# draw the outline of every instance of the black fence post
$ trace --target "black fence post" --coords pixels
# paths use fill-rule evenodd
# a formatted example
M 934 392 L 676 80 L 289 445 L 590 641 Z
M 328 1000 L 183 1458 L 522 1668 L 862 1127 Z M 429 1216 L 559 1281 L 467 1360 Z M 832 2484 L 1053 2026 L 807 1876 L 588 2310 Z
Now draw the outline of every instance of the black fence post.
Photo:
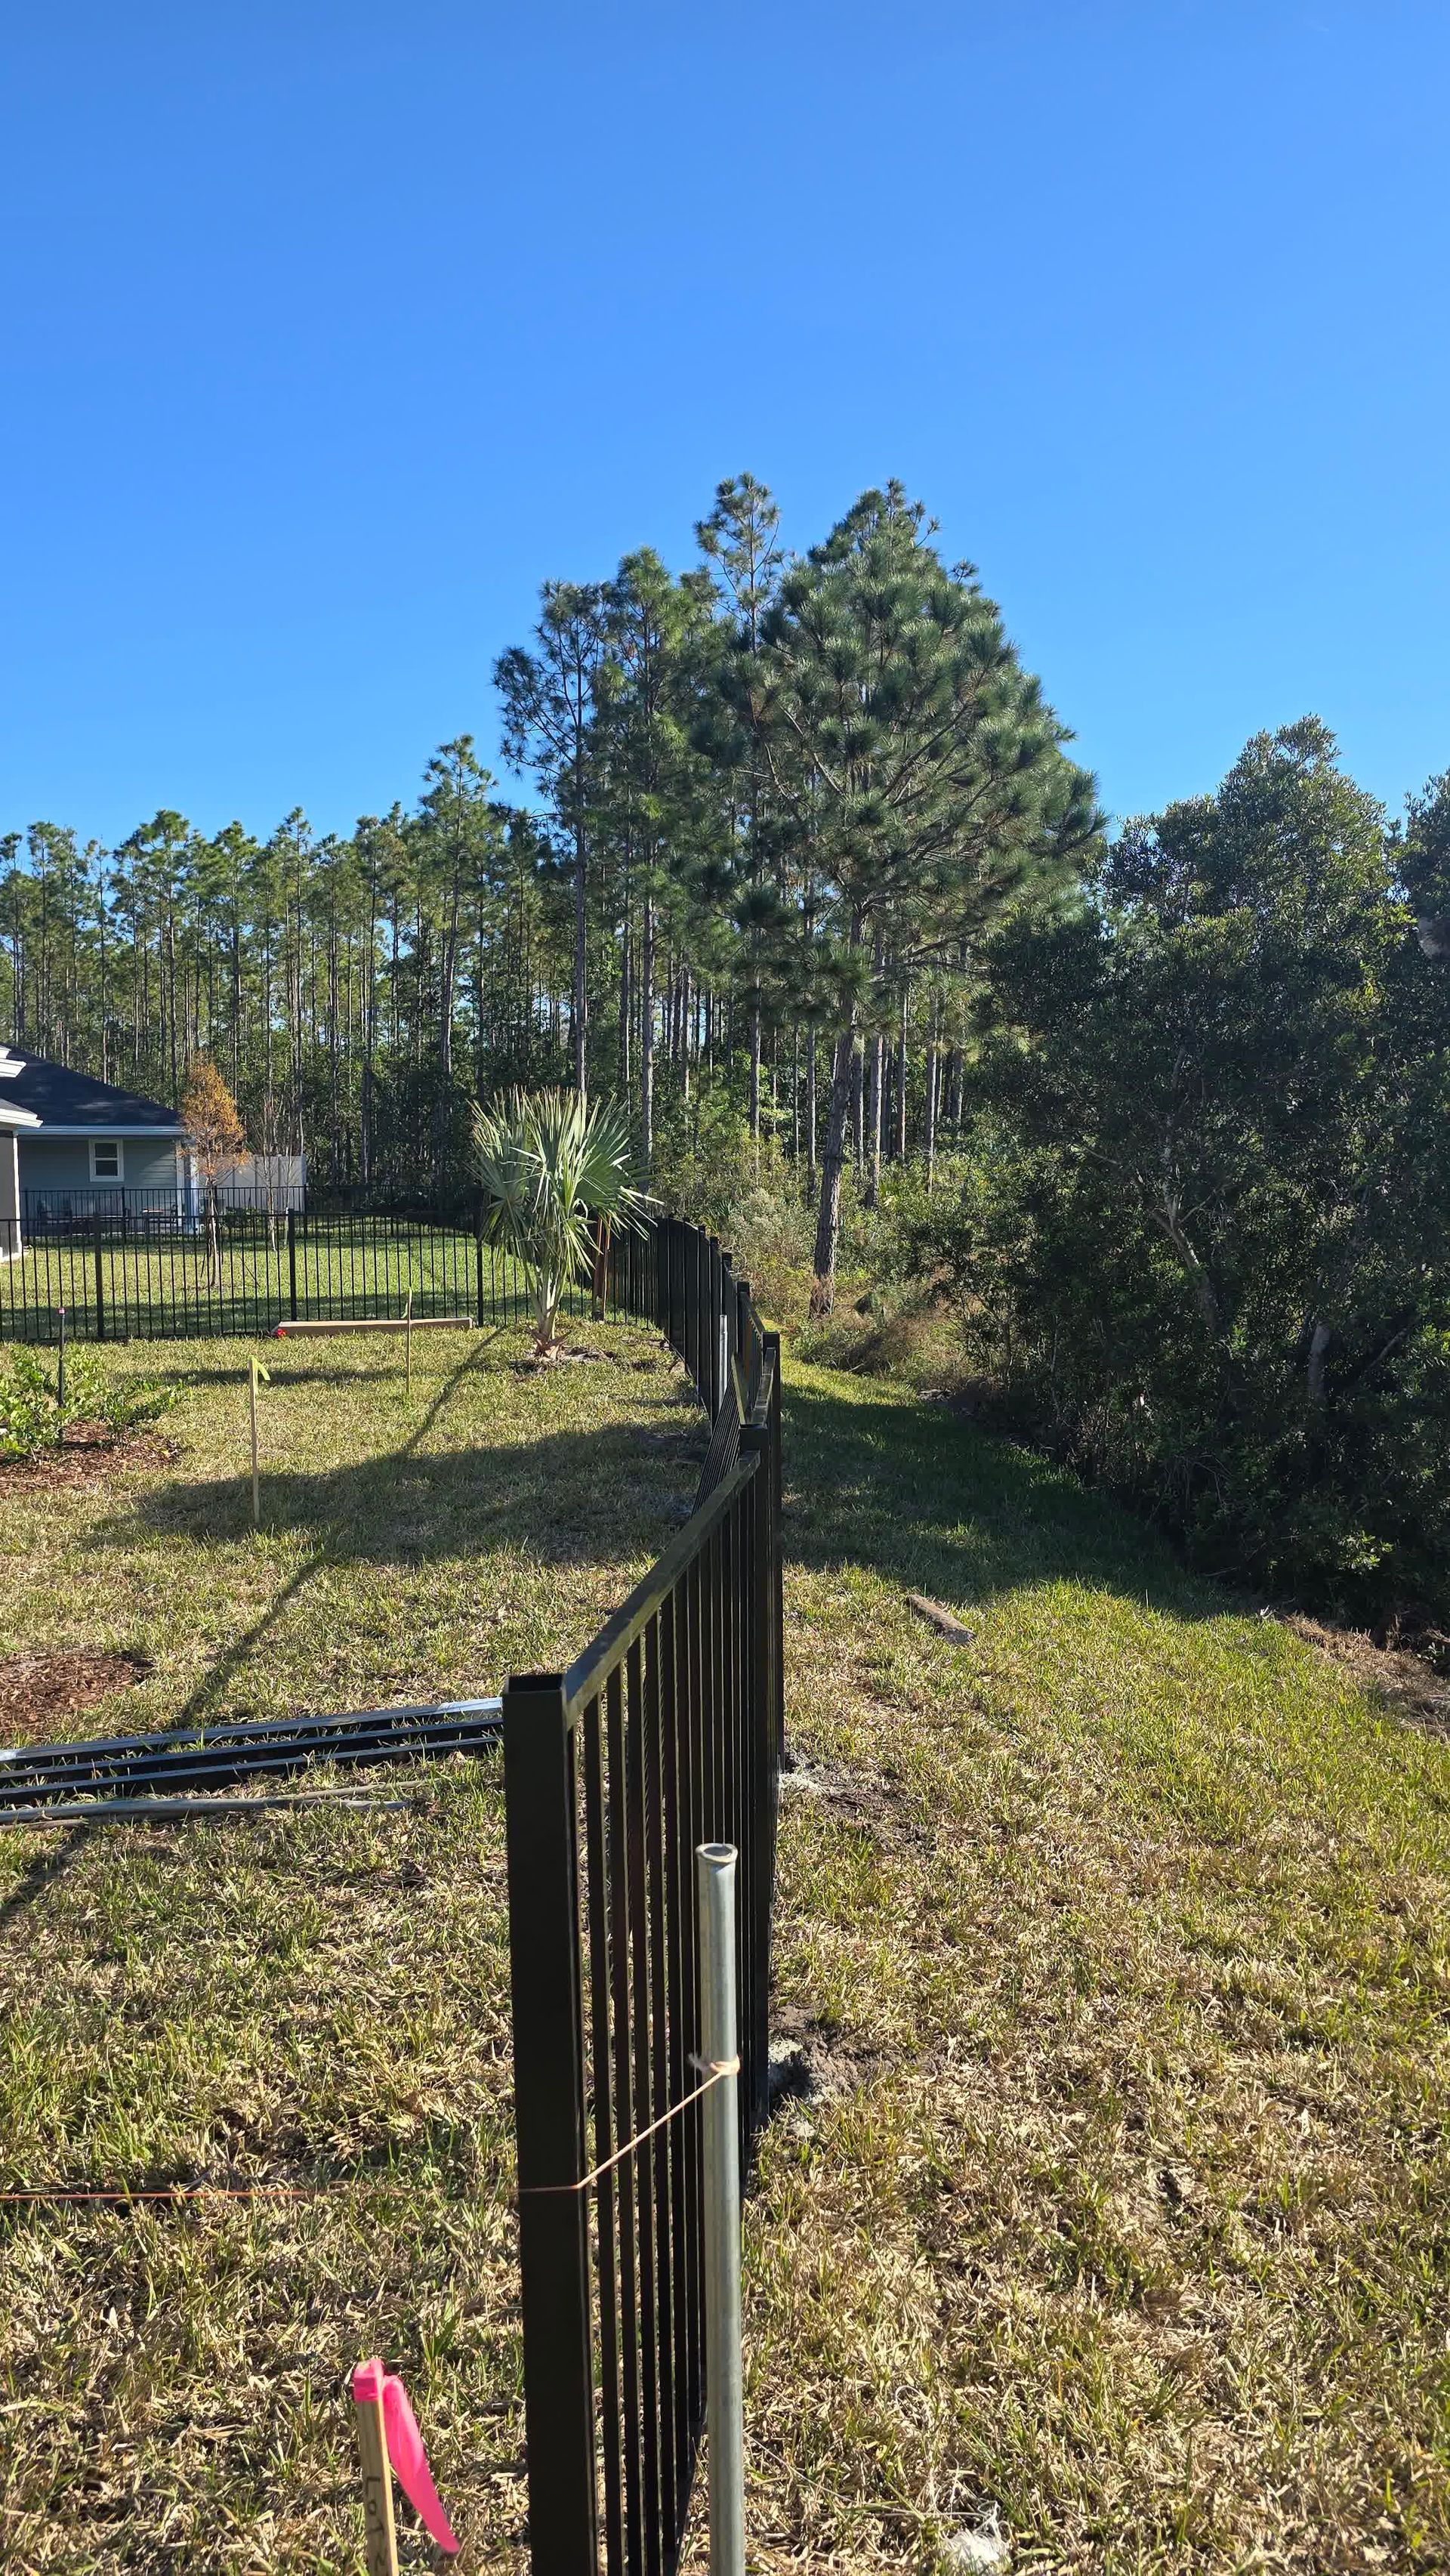
M 775 1636 L 774 1681 L 775 1685 L 776 1769 L 784 1769 L 786 1759 L 784 1661 L 785 1630 L 784 1609 L 783 1488 L 783 1407 L 780 1333 L 773 1331 L 763 1334 L 763 1364 L 770 1376 L 769 1408 L 772 1551 L 771 1578 L 773 1624 Z
M 747 1780 L 751 1787 L 750 1846 L 744 1857 L 746 1886 L 752 1917 L 747 1934 L 751 1989 L 744 1999 L 750 2043 L 750 2088 L 747 2125 L 752 2129 L 764 2121 L 769 2107 L 769 1994 L 777 1781 L 773 1631 L 770 1432 L 766 1425 L 747 1423 L 740 1435 L 741 1460 L 755 1459 L 750 1519 L 751 1559 L 748 1576 L 750 1612 Z
M 482 1329 L 485 1323 L 484 1205 L 482 1190 L 478 1195 L 475 1220 L 475 1278 L 477 1326 Z
M 96 1339 L 102 1342 L 105 1338 L 105 1298 L 103 1252 L 103 1219 L 98 1209 L 94 1221 L 94 1269 L 96 1312 Z
M 290 1318 L 295 1322 L 298 1318 L 298 1305 L 295 1212 L 290 1206 L 287 1212 L 286 1228 L 289 1270 Z
M 597 2568 L 597 2488 L 587 2193 L 578 2187 L 584 2174 L 584 2090 L 579 1947 L 579 1888 L 575 1746 L 562 1681 L 553 1675 L 512 1676 L 503 1693 L 504 1761 L 530 2558 L 540 2576 L 586 2576 Z

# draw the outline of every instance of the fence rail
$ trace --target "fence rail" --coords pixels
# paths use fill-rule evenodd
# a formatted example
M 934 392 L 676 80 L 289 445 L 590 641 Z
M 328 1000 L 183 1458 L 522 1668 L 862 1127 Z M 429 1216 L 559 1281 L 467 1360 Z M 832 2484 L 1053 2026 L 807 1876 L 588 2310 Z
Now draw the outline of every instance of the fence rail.
M 743 2156 L 767 2108 L 771 1919 L 782 1725 L 779 1350 L 716 1242 L 668 1218 L 615 1245 L 610 1280 L 619 1304 L 658 1323 L 685 1363 L 715 1426 L 699 1503 L 660 1561 L 566 1674 L 514 1676 L 503 1697 L 530 2547 L 539 2576 L 599 2569 L 601 2542 L 608 2576 L 667 2576 L 679 2556 L 705 2410 L 701 2105 L 671 2116 L 696 2086 L 701 2037 L 693 1855 L 701 1841 L 733 1843 L 740 1855 L 736 1970 Z

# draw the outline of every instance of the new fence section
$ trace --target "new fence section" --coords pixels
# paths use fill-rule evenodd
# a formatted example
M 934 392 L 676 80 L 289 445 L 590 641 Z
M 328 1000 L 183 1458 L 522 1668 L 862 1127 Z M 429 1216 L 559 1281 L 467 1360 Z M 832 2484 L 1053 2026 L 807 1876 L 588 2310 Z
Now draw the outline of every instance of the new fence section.
M 730 1842 L 738 1850 L 737 1968 L 742 2154 L 767 2110 L 771 1919 L 782 1724 L 779 1351 L 718 1244 L 668 1218 L 612 1247 L 611 1284 L 619 1306 L 656 1321 L 685 1362 L 715 1427 L 693 1518 L 568 1673 L 514 1677 L 503 1700 L 530 2539 L 537 2576 L 578 2576 L 603 2564 L 613 2576 L 666 2576 L 679 2557 L 704 2414 L 704 2256 L 701 2179 L 700 2024 L 694 1853 L 701 1841 Z
M 354 1320 L 401 1316 L 410 1295 L 415 1316 L 464 1315 L 485 1326 L 524 1320 L 531 1310 L 524 1273 L 510 1254 L 485 1241 L 477 1209 L 427 1214 L 328 1213 L 325 1209 L 275 1211 L 224 1203 L 187 1210 L 170 1190 L 76 1193 L 26 1204 L 19 1219 L 0 1219 L 0 1338 L 47 1344 L 58 1342 L 62 1308 L 70 1338 L 104 1340 L 267 1334 L 280 1321 L 327 1318 Z M 573 1302 L 587 1309 L 586 1291 Z

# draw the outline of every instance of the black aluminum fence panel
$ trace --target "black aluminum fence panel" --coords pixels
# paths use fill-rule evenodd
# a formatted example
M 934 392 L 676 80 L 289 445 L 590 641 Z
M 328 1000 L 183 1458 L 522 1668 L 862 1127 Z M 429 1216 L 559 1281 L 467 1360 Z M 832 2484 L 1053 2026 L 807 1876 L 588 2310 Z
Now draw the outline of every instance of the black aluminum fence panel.
M 670 2116 L 696 2086 L 700 2040 L 694 1851 L 706 1839 L 733 1842 L 739 1854 L 737 1962 L 742 2148 L 746 2157 L 768 2104 L 768 2008 L 782 1700 L 778 1353 L 718 1244 L 672 1219 L 611 1247 L 610 1293 L 620 1306 L 659 1321 L 718 1420 L 734 1410 L 734 1458 L 665 1555 L 567 1674 L 514 1677 L 503 1698 L 531 2554 L 536 2570 L 663 2576 L 678 2563 L 705 2411 L 701 2106 Z
M 367 1320 L 402 1317 L 410 1295 L 415 1316 L 464 1315 L 483 1327 L 525 1322 L 533 1311 L 524 1272 L 512 1254 L 486 1240 L 476 1211 L 444 1215 L 271 1213 L 251 1207 L 188 1208 L 170 1191 L 38 1193 L 18 1219 L 0 1219 L 0 1338 L 50 1345 L 59 1340 L 62 1309 L 70 1338 L 103 1341 L 270 1333 L 279 1322 L 304 1319 Z M 590 1283 L 579 1282 L 566 1302 L 572 1314 L 590 1311 Z

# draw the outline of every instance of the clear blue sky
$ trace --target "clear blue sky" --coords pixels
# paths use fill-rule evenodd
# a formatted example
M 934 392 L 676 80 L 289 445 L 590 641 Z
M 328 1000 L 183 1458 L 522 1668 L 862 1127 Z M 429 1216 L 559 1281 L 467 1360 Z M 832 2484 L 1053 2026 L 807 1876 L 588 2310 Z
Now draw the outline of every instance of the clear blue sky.
M 0 429 L 6 526 L 0 558 L 0 830 L 43 816 L 111 841 L 165 802 L 210 830 L 234 815 L 264 832 L 295 802 L 324 830 L 414 793 L 430 747 L 464 729 L 495 750 L 492 656 L 526 632 L 542 577 L 594 577 L 646 541 L 681 565 L 719 477 L 748 467 L 776 489 L 790 541 L 808 545 L 861 488 L 896 473 L 939 517 L 946 551 L 972 557 L 1119 814 L 1212 785 L 1250 733 L 1313 709 L 1335 728 L 1354 773 L 1392 803 L 1450 761 L 1450 10 L 1443 0 L 1058 0 L 680 6 L 439 0 L 188 0 L 177 6 L 71 4 L 9 13 L 0 112 Z

